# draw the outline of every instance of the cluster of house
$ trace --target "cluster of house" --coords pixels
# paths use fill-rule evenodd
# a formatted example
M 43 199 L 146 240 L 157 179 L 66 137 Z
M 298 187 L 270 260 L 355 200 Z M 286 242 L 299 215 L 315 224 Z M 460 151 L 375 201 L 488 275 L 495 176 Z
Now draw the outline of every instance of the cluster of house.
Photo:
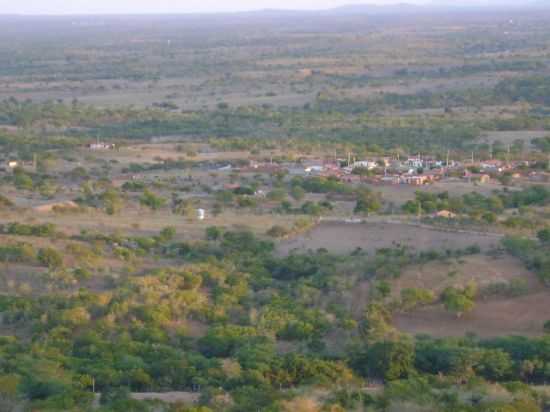
M 519 172 L 520 166 L 529 166 L 529 162 L 521 161 L 506 162 L 496 159 L 475 162 L 470 160 L 461 161 L 444 161 L 429 157 L 424 157 L 419 155 L 401 159 L 395 159 L 384 157 L 355 161 L 347 161 L 343 159 L 303 159 L 297 163 L 282 163 L 250 161 L 249 165 L 235 168 L 230 165 L 216 169 L 220 171 L 225 170 L 234 170 L 244 173 L 268 173 L 273 174 L 278 172 L 287 171 L 292 175 L 331 177 L 347 183 L 353 183 L 366 182 L 374 184 L 386 184 L 397 185 L 402 184 L 420 186 L 433 183 L 447 177 L 460 178 L 467 182 L 474 182 L 482 184 L 490 183 L 492 179 L 504 173 L 510 173 L 513 178 L 525 177 L 531 180 L 550 178 L 546 172 L 531 172 L 524 176 Z
M 304 165 L 304 172 L 308 175 L 328 177 L 335 177 L 344 182 L 351 183 L 364 181 L 375 184 L 404 184 L 418 186 L 429 184 L 451 175 L 455 176 L 460 175 L 466 182 L 489 183 L 492 177 L 517 168 L 522 162 L 505 162 L 498 160 L 491 160 L 479 162 L 461 162 L 451 161 L 447 162 L 427 157 L 415 156 L 402 160 L 384 157 L 373 159 L 349 162 L 345 166 L 341 166 L 345 161 L 327 162 L 319 161 Z

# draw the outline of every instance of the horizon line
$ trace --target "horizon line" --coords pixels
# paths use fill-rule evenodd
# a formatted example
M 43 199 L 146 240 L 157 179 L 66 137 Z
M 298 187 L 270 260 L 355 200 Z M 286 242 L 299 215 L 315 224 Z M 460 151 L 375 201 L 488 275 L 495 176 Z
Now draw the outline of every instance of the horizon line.
M 50 13 L 28 13 L 24 12 L 16 13 L 0 13 L 0 17 L 115 17 L 144 17 L 149 16 L 153 17 L 170 16 L 205 16 L 228 15 L 250 14 L 257 13 L 324 13 L 355 8 L 370 8 L 382 10 L 400 6 L 406 6 L 417 9 L 419 11 L 455 11 L 494 10 L 541 9 L 548 8 L 543 4 L 532 2 L 523 5 L 511 4 L 470 4 L 464 5 L 424 3 L 422 4 L 413 3 L 404 1 L 388 4 L 372 4 L 368 3 L 358 4 L 351 4 L 334 7 L 324 8 L 298 8 L 294 9 L 284 8 L 269 8 L 247 9 L 229 11 L 190 11 L 186 12 L 182 11 L 163 11 L 155 12 L 147 11 L 125 12 L 109 11 L 111 12 L 100 12 L 58 13 L 54 12 Z M 396 12 L 390 14 L 400 14 L 397 10 Z

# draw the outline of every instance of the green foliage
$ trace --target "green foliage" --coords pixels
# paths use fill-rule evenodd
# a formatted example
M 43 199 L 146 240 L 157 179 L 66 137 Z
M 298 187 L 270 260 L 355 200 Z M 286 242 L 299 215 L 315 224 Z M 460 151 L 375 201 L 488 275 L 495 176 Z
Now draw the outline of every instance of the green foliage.
M 172 240 L 173 240 L 176 235 L 176 228 L 171 226 L 163 228 L 160 232 L 159 237 L 159 238 L 161 242 L 168 242 Z
M 308 178 L 298 177 L 294 177 L 291 182 L 291 193 L 295 187 L 300 187 L 304 191 L 310 193 L 351 193 L 353 189 L 349 186 L 332 177 L 327 178 L 321 177 L 314 177 Z
M 550 283 L 550 257 L 547 252 L 547 246 L 544 241 L 538 242 L 535 240 L 519 237 L 507 237 L 502 240 L 502 244 L 509 253 L 521 259 L 529 269 L 535 271 L 543 282 Z
M 108 189 L 99 196 L 99 198 L 103 205 L 107 214 L 112 215 L 119 213 L 123 206 L 123 200 L 121 196 L 117 190 L 110 188 L 112 189 Z
M 537 236 L 539 240 L 543 243 L 550 243 L 550 230 L 548 227 L 537 232 Z
M 44 265 L 51 269 L 55 269 L 60 268 L 63 264 L 63 257 L 60 252 L 55 249 L 51 248 L 43 248 L 39 250 L 37 257 L 39 262 Z
M 401 308 L 406 311 L 411 310 L 419 306 L 423 306 L 432 304 L 435 300 L 435 296 L 433 292 L 429 290 L 416 288 L 409 288 L 401 290 Z
M 34 184 L 32 177 L 21 170 L 15 170 L 14 173 L 14 184 L 18 190 L 33 190 Z
M 359 326 L 359 331 L 363 339 L 369 342 L 374 342 L 383 340 L 393 335 L 395 331 L 391 324 L 392 318 L 390 311 L 380 303 L 370 303 L 367 307 L 363 318 Z
M 447 310 L 454 313 L 459 317 L 473 310 L 475 306 L 475 299 L 477 295 L 477 285 L 474 283 L 470 283 L 465 288 L 461 289 L 453 287 L 449 287 L 444 290 L 442 294 L 442 300 Z
M 16 222 L 14 222 L 6 225 L 2 225 L 1 228 L 3 232 L 11 235 L 24 236 L 50 237 L 54 237 L 57 234 L 55 225 L 50 223 L 33 225 L 29 225 Z
M 395 341 L 378 341 L 368 348 L 363 359 L 363 363 L 356 363 L 355 368 L 361 370 L 364 375 L 376 379 L 382 379 L 385 381 L 393 381 L 399 379 L 407 378 L 414 370 L 414 361 L 415 353 L 413 344 L 405 340 L 399 340 Z
M 296 201 L 302 201 L 305 196 L 306 192 L 305 191 L 301 186 L 297 185 L 293 185 L 291 188 L 290 194 L 292 198 Z
M 219 227 L 213 226 L 206 228 L 206 236 L 207 240 L 214 241 L 220 240 L 222 237 L 223 233 L 223 229 Z
M 356 206 L 354 210 L 355 213 L 362 213 L 366 214 L 375 213 L 379 211 L 382 207 L 382 203 L 380 194 L 371 191 L 367 189 L 361 189 L 358 193 Z
M 266 233 L 269 236 L 275 238 L 282 238 L 288 235 L 289 231 L 284 227 L 283 226 L 275 225 L 270 228 Z
M 151 210 L 155 211 L 163 207 L 167 202 L 165 198 L 158 196 L 148 190 L 145 190 L 143 194 L 140 198 L 140 203 L 145 206 L 149 207 Z

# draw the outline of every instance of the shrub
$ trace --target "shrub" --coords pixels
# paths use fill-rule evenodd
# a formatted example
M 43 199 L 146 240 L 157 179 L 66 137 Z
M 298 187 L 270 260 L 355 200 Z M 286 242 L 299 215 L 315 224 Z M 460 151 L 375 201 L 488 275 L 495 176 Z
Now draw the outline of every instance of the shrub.
M 55 269 L 61 267 L 63 263 L 63 258 L 61 254 L 56 250 L 52 248 L 44 248 L 39 250 L 38 256 L 38 261 L 42 264 L 50 268 L 51 269 Z
M 290 232 L 285 228 L 279 225 L 274 225 L 276 226 L 273 226 L 268 230 L 266 234 L 271 237 L 276 238 L 281 238 L 287 236 Z

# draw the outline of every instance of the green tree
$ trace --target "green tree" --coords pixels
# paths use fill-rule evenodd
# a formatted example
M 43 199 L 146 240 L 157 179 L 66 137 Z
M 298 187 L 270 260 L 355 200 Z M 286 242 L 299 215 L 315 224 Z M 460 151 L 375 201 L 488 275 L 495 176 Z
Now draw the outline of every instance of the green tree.
M 414 371 L 414 362 L 415 354 L 414 345 L 407 340 L 402 339 L 397 341 L 384 341 L 375 343 L 367 352 L 366 360 L 367 374 L 372 377 L 381 378 L 387 381 L 391 381 L 406 378 Z
M 451 287 L 445 289 L 442 295 L 442 299 L 446 309 L 451 312 L 455 313 L 460 318 L 465 313 L 467 313 L 473 310 L 475 306 L 475 298 L 477 294 L 477 287 L 473 282 L 463 289 Z
M 207 240 L 215 241 L 220 240 L 223 234 L 223 230 L 219 227 L 215 226 L 211 226 L 206 229 L 206 236 Z
M 301 186 L 297 185 L 293 185 L 290 192 L 291 197 L 296 201 L 300 201 L 304 198 L 306 193 L 304 189 Z
M 429 305 L 435 301 L 435 296 L 433 292 L 429 290 L 425 289 L 417 288 L 409 288 L 401 290 L 401 308 L 406 311 L 411 310 L 419 306 Z
M 168 242 L 172 240 L 173 240 L 176 235 L 176 228 L 172 226 L 171 226 L 163 228 L 160 232 L 159 237 L 162 242 Z
M 362 337 L 369 342 L 378 341 L 394 334 L 395 330 L 391 325 L 391 321 L 392 319 L 391 314 L 381 303 L 370 303 L 367 307 L 363 318 L 359 325 L 360 330 L 359 330 Z
M 61 254 L 56 250 L 52 248 L 44 248 L 40 249 L 37 256 L 40 263 L 45 265 L 52 269 L 56 269 L 61 267 L 63 263 L 63 258 Z
M 33 188 L 33 181 L 31 177 L 27 174 L 22 171 L 15 173 L 14 183 L 17 189 L 24 190 L 32 190 Z
M 106 214 L 113 215 L 117 213 L 121 210 L 123 205 L 123 201 L 121 195 L 116 189 L 112 188 L 108 189 L 100 195 L 100 199 L 104 206 Z
M 155 211 L 159 209 L 165 205 L 167 201 L 165 198 L 158 196 L 146 189 L 140 199 L 140 203 L 145 206 L 149 207 L 151 210 Z
M 539 231 L 538 230 L 537 236 L 540 241 L 544 243 L 550 243 L 550 229 L 548 228 L 546 228 Z
M 360 214 L 366 214 L 375 213 L 379 211 L 382 207 L 382 203 L 381 198 L 379 194 L 367 189 L 363 189 L 359 191 L 356 206 L 354 212 Z

